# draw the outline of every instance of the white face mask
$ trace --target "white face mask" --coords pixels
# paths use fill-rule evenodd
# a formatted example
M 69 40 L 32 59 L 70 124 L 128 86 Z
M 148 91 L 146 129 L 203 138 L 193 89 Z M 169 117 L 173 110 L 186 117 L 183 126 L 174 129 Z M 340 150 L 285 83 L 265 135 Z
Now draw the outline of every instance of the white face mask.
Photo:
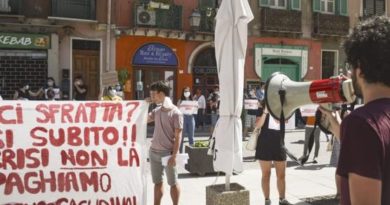
M 185 93 L 184 91 L 184 95 L 187 99 L 190 95 L 190 92 L 186 91 Z
M 109 91 L 109 95 L 111 96 L 115 96 L 116 94 L 116 90 L 113 89 Z
M 25 90 L 29 90 L 29 85 L 27 85 L 23 88 L 25 88 Z
M 48 84 L 47 85 L 51 87 L 55 84 L 51 81 L 50 81 L 46 83 Z

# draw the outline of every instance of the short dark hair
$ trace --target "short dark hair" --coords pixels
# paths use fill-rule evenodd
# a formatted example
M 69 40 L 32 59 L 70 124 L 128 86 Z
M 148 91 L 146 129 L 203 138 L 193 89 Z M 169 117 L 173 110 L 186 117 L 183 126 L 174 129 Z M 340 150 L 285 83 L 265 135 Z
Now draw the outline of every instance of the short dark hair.
M 157 81 L 159 82 L 152 83 L 150 87 L 150 90 L 153 91 L 162 92 L 167 96 L 169 96 L 169 88 L 170 90 L 169 86 L 168 86 L 162 81 Z
M 390 85 L 390 19 L 384 16 L 377 16 L 364 21 L 358 24 L 349 35 L 343 45 L 347 58 L 347 63 L 351 65 L 353 69 L 360 68 L 367 83 L 382 83 L 389 87 Z

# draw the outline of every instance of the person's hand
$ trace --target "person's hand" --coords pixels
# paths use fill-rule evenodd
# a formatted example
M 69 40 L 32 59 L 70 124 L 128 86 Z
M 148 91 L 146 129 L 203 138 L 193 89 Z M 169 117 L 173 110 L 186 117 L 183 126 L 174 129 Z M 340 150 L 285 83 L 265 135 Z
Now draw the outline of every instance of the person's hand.
M 319 105 L 319 110 L 320 110 L 323 116 L 323 119 L 320 120 L 325 120 L 329 122 L 329 131 L 333 133 L 337 138 L 340 136 L 340 129 L 341 119 L 338 112 L 333 112 L 320 106 Z
M 147 103 L 152 103 L 152 101 L 151 97 L 148 97 L 144 99 Z
M 174 167 L 175 165 L 176 167 L 176 155 L 172 155 L 168 161 L 168 166 Z

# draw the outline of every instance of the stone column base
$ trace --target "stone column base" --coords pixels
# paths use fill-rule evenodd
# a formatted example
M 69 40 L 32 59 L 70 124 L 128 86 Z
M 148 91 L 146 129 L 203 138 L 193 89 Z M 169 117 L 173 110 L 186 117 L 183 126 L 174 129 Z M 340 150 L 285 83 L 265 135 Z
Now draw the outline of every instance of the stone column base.
M 206 205 L 249 205 L 250 203 L 249 190 L 244 190 L 246 189 L 242 186 L 236 183 L 231 183 L 230 186 L 230 191 L 225 191 L 225 184 L 221 184 L 208 186 L 206 188 Z

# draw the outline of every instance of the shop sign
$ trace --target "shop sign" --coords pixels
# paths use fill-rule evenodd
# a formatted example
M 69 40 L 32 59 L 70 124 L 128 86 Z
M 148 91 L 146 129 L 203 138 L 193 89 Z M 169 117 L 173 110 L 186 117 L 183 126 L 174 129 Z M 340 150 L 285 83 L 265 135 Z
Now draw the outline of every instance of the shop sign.
M 195 67 L 193 70 L 194 73 L 197 74 L 217 74 L 217 69 L 215 67 L 211 68 L 203 68 Z
M 177 58 L 175 53 L 172 50 L 172 49 L 162 44 L 158 43 L 150 43 L 145 45 L 138 49 L 133 58 L 133 65 L 148 65 L 169 66 L 177 66 L 178 64 Z
M 48 35 L 34 34 L 30 34 L 10 33 L 0 33 L 0 48 L 6 48 L 27 49 L 49 49 L 50 47 L 50 38 Z

